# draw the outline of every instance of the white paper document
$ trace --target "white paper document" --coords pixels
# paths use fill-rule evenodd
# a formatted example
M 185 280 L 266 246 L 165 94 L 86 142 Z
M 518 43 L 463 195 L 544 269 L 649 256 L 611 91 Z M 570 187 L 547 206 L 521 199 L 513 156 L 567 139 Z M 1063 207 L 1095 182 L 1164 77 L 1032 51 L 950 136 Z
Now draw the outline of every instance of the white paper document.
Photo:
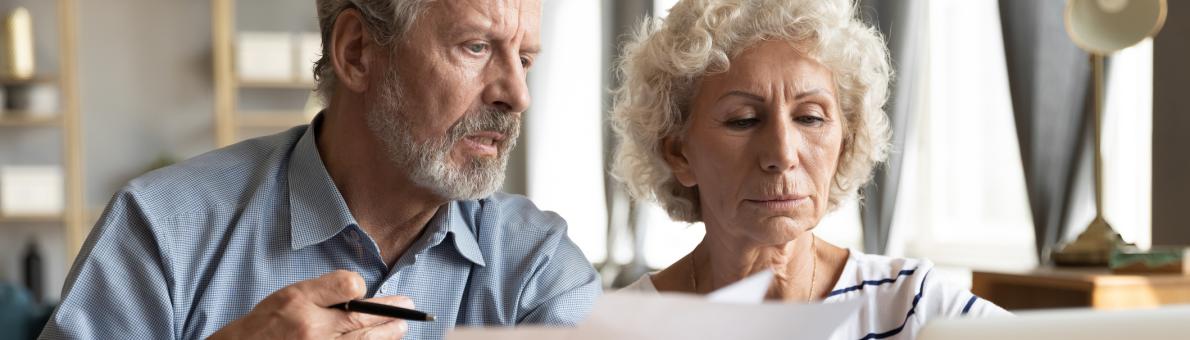
M 771 273 L 761 273 L 715 292 L 705 297 L 683 294 L 608 293 L 599 299 L 588 319 L 575 328 L 520 327 L 516 328 L 459 328 L 447 335 L 448 340 L 553 339 L 585 340 L 590 339 L 775 339 L 825 339 L 860 308 L 858 300 L 841 303 L 817 304 L 760 303 L 771 281 Z
M 760 272 L 710 293 L 705 297 L 707 301 L 726 303 L 749 303 L 753 304 L 762 303 L 774 276 L 771 270 L 765 270 Z

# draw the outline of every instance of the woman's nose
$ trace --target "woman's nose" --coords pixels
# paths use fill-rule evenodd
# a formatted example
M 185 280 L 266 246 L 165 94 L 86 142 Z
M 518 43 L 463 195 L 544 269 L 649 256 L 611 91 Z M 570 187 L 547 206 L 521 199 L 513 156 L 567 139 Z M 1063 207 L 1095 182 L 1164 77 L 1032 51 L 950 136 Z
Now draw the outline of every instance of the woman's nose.
M 762 150 L 760 150 L 761 159 L 760 160 L 763 170 L 767 172 L 780 173 L 790 170 L 798 166 L 800 161 L 798 155 L 798 150 L 801 144 L 800 135 L 796 128 L 791 127 L 789 123 L 785 122 L 776 122 L 763 132 L 765 136 L 758 145 Z

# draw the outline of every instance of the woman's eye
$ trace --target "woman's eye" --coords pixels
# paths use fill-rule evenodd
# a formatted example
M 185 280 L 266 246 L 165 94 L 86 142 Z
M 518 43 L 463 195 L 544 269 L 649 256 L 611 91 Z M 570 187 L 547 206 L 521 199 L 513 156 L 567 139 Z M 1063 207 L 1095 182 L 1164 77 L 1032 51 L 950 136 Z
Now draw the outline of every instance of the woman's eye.
M 739 119 L 734 119 L 730 120 L 725 123 L 726 126 L 732 129 L 740 130 L 749 128 L 754 126 L 759 123 L 759 119 L 755 118 L 743 118 Z
M 816 104 L 811 104 L 798 111 L 793 119 L 798 123 L 809 126 L 816 126 L 820 125 L 826 121 L 825 116 L 825 112 L 822 107 Z
M 484 43 L 473 43 L 466 45 L 466 49 L 471 52 L 474 53 L 479 54 L 484 52 L 488 49 L 488 45 Z
M 532 61 L 530 58 L 526 57 L 521 57 L 520 60 L 523 68 L 528 68 Z
M 815 126 L 819 125 L 825 121 L 825 119 L 821 117 L 812 115 L 802 115 L 804 116 L 799 116 L 794 119 L 798 122 L 807 125 Z

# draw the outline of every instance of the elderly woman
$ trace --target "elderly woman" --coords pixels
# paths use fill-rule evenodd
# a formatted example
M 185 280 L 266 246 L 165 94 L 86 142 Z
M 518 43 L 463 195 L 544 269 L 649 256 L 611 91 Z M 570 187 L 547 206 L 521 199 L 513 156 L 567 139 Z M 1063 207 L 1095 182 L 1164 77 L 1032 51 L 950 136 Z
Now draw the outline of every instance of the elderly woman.
M 962 289 L 941 281 L 929 261 L 869 255 L 836 246 L 814 237 L 814 226 L 869 179 L 873 168 L 885 158 L 890 133 L 884 110 L 890 74 L 887 52 L 878 33 L 855 17 L 855 7 L 847 0 L 684 0 L 672 8 L 665 22 L 650 21 L 627 47 L 620 68 L 623 85 L 617 89 L 613 123 L 622 140 L 613 171 L 637 198 L 657 201 L 674 220 L 705 223 L 706 236 L 692 252 L 667 268 L 630 285 L 627 290 L 678 292 L 705 294 L 759 271 L 770 269 L 776 274 L 767 298 L 795 302 L 864 300 L 857 318 L 839 330 L 836 338 L 847 339 L 900 337 L 911 338 L 931 317 L 1006 314 L 1005 310 Z

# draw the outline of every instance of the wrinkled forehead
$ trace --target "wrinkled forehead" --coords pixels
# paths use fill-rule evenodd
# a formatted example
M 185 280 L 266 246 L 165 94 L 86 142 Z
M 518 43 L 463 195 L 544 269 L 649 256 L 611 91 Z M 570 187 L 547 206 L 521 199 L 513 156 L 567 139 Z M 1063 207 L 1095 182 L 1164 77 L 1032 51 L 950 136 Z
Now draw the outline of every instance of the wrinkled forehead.
M 537 44 L 539 38 L 542 8 L 542 0 L 439 0 L 431 3 L 427 10 L 427 14 L 431 13 L 441 19 L 441 23 L 452 26 L 459 25 L 470 25 L 485 29 L 497 39 L 524 40 L 523 43 Z
M 810 54 L 802 44 L 779 40 L 762 40 L 745 48 L 739 53 L 729 59 L 728 70 L 708 74 L 698 81 L 698 87 L 708 83 L 715 84 L 728 90 L 742 89 L 763 92 L 777 85 L 785 90 L 797 93 L 819 89 L 823 89 L 833 93 L 834 85 L 833 73 L 829 67 Z

